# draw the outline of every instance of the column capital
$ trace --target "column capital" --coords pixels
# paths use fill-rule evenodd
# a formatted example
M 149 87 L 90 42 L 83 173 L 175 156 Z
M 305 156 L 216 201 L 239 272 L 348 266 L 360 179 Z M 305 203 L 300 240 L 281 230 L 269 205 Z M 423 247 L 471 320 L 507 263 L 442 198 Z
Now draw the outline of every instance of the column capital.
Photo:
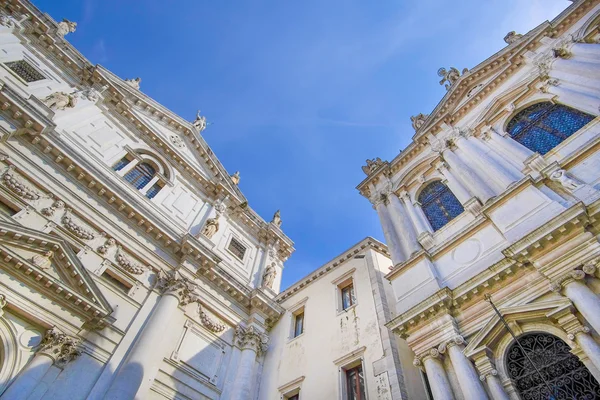
M 582 270 L 576 270 L 568 271 L 568 273 L 562 275 L 555 279 L 550 282 L 550 290 L 557 293 L 560 293 L 564 287 L 568 284 L 577 280 L 584 280 L 586 273 Z
M 158 275 L 158 279 L 155 287 L 157 288 L 162 295 L 171 295 L 177 297 L 181 306 L 184 306 L 193 302 L 199 302 L 198 291 L 199 287 L 189 279 L 183 276 L 177 270 L 171 270 L 166 272 L 161 270 Z
M 498 375 L 498 371 L 496 369 L 492 369 L 480 375 L 479 378 L 481 381 L 485 381 L 486 380 L 488 376 L 496 376 Z
M 443 354 L 447 351 L 447 349 L 453 346 L 461 345 L 465 345 L 466 341 L 462 335 L 457 335 L 442 343 L 438 346 L 438 351 Z
M 440 351 L 436 348 L 433 348 L 424 354 L 419 358 L 420 362 L 424 362 L 426 360 L 430 358 L 435 359 L 441 359 L 442 355 Z
M 260 355 L 267 351 L 268 347 L 269 338 L 267 334 L 259 331 L 253 326 L 245 327 L 241 325 L 237 325 L 235 332 L 235 344 L 243 350 L 248 349 L 255 351 L 257 355 L 261 356 Z
M 52 359 L 54 363 L 61 365 L 65 365 L 71 361 L 75 360 L 81 353 L 80 347 L 81 343 L 80 339 L 69 336 L 65 334 L 55 327 L 54 327 L 46 331 L 37 352 L 47 356 Z
M 578 334 L 589 334 L 590 332 L 590 328 L 586 326 L 582 325 L 572 330 L 567 334 L 567 338 L 572 341 L 574 341 Z

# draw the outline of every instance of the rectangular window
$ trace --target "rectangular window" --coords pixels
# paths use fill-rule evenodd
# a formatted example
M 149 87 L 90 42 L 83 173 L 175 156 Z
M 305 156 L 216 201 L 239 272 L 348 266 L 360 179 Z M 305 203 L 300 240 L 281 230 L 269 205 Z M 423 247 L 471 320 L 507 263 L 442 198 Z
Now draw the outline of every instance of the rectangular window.
M 295 315 L 294 316 L 294 329 L 293 336 L 294 338 L 299 336 L 303 333 L 304 323 L 304 313 L 302 310 L 302 312 Z
M 243 260 L 246 251 L 246 247 L 244 245 L 234 238 L 231 238 L 231 240 L 228 247 L 228 250 L 234 254 L 236 258 L 240 259 L 238 260 Z
M 125 293 L 128 293 L 131 288 L 131 286 L 123 282 L 115 276 L 108 270 L 106 270 L 100 275 L 104 278 L 111 283 L 120 290 Z
M 19 60 L 5 63 L 5 65 L 26 82 L 32 82 L 42 80 L 46 77 L 39 72 L 25 60 Z
M 354 305 L 355 304 L 355 300 L 353 283 L 351 283 L 346 286 L 341 288 L 342 309 L 345 310 Z
M 287 397 L 287 400 L 299 400 L 299 394 L 296 394 L 290 397 Z
M 345 370 L 346 380 L 346 400 L 366 400 L 364 384 L 364 378 L 363 374 L 362 365 L 359 365 L 353 368 Z

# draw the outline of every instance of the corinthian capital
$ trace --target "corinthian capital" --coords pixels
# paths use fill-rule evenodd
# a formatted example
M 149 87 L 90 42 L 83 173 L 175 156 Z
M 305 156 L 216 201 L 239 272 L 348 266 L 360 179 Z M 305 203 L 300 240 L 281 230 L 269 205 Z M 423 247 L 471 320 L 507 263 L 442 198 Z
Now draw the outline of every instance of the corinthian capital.
M 56 364 L 65 365 L 77 358 L 81 353 L 79 348 L 81 343 L 79 339 L 66 335 L 55 327 L 51 328 L 52 329 L 47 330 L 38 349 L 38 353 L 43 354 L 51 358 Z
M 178 298 L 181 306 L 184 306 L 190 303 L 199 301 L 198 290 L 198 286 L 189 279 L 183 276 L 178 272 L 173 270 L 165 272 L 161 270 L 159 273 L 158 280 L 155 287 L 164 295 L 172 295 Z
M 257 330 L 254 326 L 246 327 L 238 325 L 235 332 L 235 341 L 237 346 L 243 349 L 250 349 L 255 351 L 259 356 L 265 352 L 268 348 L 268 343 L 269 339 L 267 334 L 264 333 Z

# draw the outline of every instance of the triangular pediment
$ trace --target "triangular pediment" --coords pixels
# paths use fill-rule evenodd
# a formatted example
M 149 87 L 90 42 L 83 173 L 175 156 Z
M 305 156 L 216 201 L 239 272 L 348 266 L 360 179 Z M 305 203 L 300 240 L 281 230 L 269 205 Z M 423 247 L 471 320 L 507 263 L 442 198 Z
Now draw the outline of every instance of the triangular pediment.
M 507 90 L 494 97 L 480 114 L 480 115 L 475 124 L 476 125 L 482 122 L 494 120 L 496 116 L 506 111 L 513 112 L 516 108 L 515 104 L 517 103 L 532 89 L 531 84 L 535 81 L 535 77 L 526 77 L 526 78 L 517 83 Z
M 109 322 L 112 309 L 77 256 L 64 241 L 57 237 L 8 222 L 0 221 L 0 268 L 31 289 L 36 291 L 51 299 L 65 308 L 81 316 L 86 320 L 101 327 Z
M 509 326 L 521 323 L 525 323 L 539 321 L 547 321 L 549 317 L 558 313 L 562 310 L 571 312 L 573 306 L 569 299 L 565 298 L 558 298 L 558 299 L 516 306 L 506 307 L 501 307 L 499 310 L 504 319 Z M 494 348 L 497 342 L 503 338 L 507 333 L 506 327 L 497 315 L 493 315 L 475 337 L 471 339 L 464 351 L 465 355 L 470 356 L 478 352 L 483 348 Z

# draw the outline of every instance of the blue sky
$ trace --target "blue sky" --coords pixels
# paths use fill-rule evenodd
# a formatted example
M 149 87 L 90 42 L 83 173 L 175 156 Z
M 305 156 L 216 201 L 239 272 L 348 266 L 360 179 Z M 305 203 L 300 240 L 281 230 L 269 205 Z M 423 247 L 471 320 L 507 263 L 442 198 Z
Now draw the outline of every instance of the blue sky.
M 555 16 L 571 3 L 566 0 L 471 0 L 367 1 L 363 0 L 247 1 L 150 0 L 138 1 L 96 0 L 34 0 L 35 5 L 58 21 L 65 17 L 78 23 L 77 31 L 66 38 L 94 63 L 101 64 L 123 78 L 142 77 L 141 90 L 185 118 L 192 120 L 199 108 L 212 124 L 203 135 L 229 172 L 241 170 L 241 188 L 253 208 L 268 221 L 276 209 L 281 209 L 284 230 L 296 243 L 296 252 L 285 264 L 282 287 L 287 287 L 368 235 L 384 240 L 376 213 L 354 188 L 364 177 L 361 167 L 366 158 L 392 159 L 408 144 L 413 133 L 409 116 L 430 112 L 445 93 L 436 74 L 438 67 L 472 67 L 505 46 L 503 37 L 510 29 L 522 33 Z

